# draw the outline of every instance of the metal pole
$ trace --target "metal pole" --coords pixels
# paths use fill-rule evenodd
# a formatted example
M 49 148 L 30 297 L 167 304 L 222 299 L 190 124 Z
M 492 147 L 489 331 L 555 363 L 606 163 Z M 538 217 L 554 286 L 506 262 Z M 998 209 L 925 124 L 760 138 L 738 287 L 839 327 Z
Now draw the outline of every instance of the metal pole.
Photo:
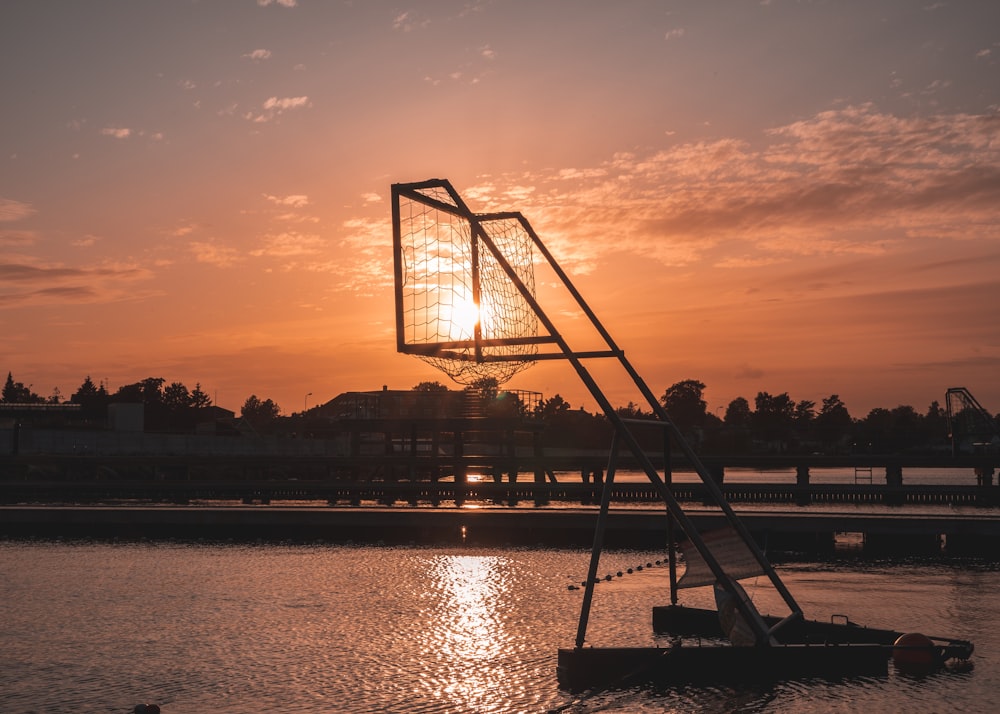
M 576 647 L 580 649 L 584 645 L 587 627 L 593 596 L 593 591 L 597 576 L 600 554 L 603 549 L 603 540 L 610 503 L 610 497 L 616 468 L 618 445 L 618 433 L 612 435 L 611 451 L 609 455 L 607 480 L 603 489 L 600 508 L 597 523 L 595 530 L 590 562 L 578 626 L 576 641 Z

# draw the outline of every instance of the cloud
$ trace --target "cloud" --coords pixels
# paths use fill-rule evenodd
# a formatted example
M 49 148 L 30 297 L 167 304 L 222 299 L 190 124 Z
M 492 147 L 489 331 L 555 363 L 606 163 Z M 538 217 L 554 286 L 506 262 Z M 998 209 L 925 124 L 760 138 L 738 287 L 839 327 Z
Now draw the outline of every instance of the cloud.
M 188 244 L 188 248 L 194 256 L 197 262 L 209 264 L 219 267 L 229 267 L 244 259 L 235 249 L 228 247 L 220 246 L 210 242 L 198 241 L 193 241 Z
M 256 123 L 262 123 L 267 122 L 288 110 L 311 107 L 312 105 L 308 96 L 277 98 L 279 97 L 273 96 L 264 101 L 262 105 L 264 112 L 257 114 L 249 112 L 245 114 L 245 118 Z
M 881 254 L 917 238 L 1000 240 L 1000 114 L 962 114 L 904 117 L 880 112 L 871 104 L 832 110 L 768 131 L 754 144 L 727 138 L 679 144 L 657 152 L 617 154 L 597 166 L 575 168 L 541 174 L 494 177 L 470 189 L 459 189 L 472 200 L 489 202 L 489 210 L 521 210 L 541 234 L 572 242 L 570 254 L 587 263 L 610 251 L 633 250 L 675 265 L 698 261 L 725 240 L 734 245 L 740 262 L 749 265 L 791 255 Z
M 11 199 L 0 198 L 0 222 L 11 222 L 21 220 L 30 216 L 36 212 L 32 205 L 27 203 Z
M 0 230 L 0 247 L 9 246 L 15 246 L 20 247 L 32 245 L 36 243 L 36 235 L 31 231 L 9 230 Z
M 264 247 L 251 251 L 251 255 L 258 257 L 288 257 L 314 255 L 323 252 L 326 248 L 326 241 L 316 234 L 306 234 L 294 231 L 288 231 L 275 234 L 269 234 L 264 237 Z
M 270 110 L 284 111 L 290 109 L 305 107 L 311 105 L 307 96 L 289 97 L 282 98 L 272 97 L 266 100 L 263 105 L 265 109 Z
M 242 57 L 254 60 L 264 60 L 269 59 L 272 55 L 271 51 L 266 49 L 256 49 L 251 52 L 242 55 Z
M 308 196 L 304 195 L 295 195 L 279 196 L 264 194 L 264 197 L 269 201 L 278 205 L 287 207 L 300 208 L 308 205 L 309 201 Z
M 124 139 L 130 137 L 132 130 L 124 127 L 105 127 L 100 130 L 100 133 L 105 136 L 110 136 L 117 139 Z
M 394 30 L 398 30 L 404 32 L 409 32 L 415 29 L 421 29 L 426 27 L 430 24 L 430 20 L 416 20 L 413 13 L 409 11 L 405 11 L 397 14 L 394 18 L 392 26 Z
M 71 246 L 85 248 L 94 246 L 101 239 L 97 236 L 89 234 L 71 241 Z
M 665 34 L 664 39 L 669 40 L 678 38 L 684 36 L 685 32 L 684 28 L 677 28 L 669 30 Z
M 147 270 L 133 265 L 113 264 L 95 267 L 69 268 L 60 266 L 38 265 L 27 262 L 0 262 L 0 308 L 33 304 L 96 302 L 108 302 L 145 297 L 131 286 L 126 287 L 123 283 L 129 283 L 150 278 L 152 274 Z
M 288 8 L 293 8 L 297 6 L 297 0 L 257 0 L 258 6 L 263 7 L 274 5 L 282 6 Z

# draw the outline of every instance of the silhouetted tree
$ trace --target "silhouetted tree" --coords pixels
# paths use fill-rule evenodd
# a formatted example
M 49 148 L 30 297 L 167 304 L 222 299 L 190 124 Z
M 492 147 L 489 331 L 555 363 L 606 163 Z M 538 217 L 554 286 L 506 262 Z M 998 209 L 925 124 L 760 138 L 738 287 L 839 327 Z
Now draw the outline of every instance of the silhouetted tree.
M 196 383 L 195 387 L 190 394 L 190 406 L 196 409 L 200 409 L 208 407 L 212 405 L 212 400 L 202 389 L 200 383 Z
M 874 452 L 894 452 L 901 451 L 921 445 L 920 428 L 922 424 L 922 417 L 910 405 L 900 405 L 891 410 L 880 408 L 873 409 L 865 418 L 856 425 L 856 441 Z
M 641 407 L 630 400 L 625 407 L 619 407 L 615 410 L 622 418 L 643 419 L 653 418 L 653 411 L 645 412 L 640 408 Z
M 786 392 L 772 397 L 768 392 L 759 392 L 755 398 L 755 409 L 752 419 L 752 425 L 755 436 L 776 446 L 780 450 L 785 450 L 791 437 L 795 414 L 795 404 Z
M 123 402 L 142 403 L 148 406 L 163 404 L 163 386 L 166 380 L 162 378 L 147 377 L 139 382 L 121 386 L 113 396 L 113 400 Z
M 13 379 L 11 372 L 8 372 L 7 378 L 2 391 L 2 401 L 6 403 L 39 403 L 44 402 L 43 398 L 31 391 L 30 386 L 26 387 L 22 382 L 18 382 Z
M 695 435 L 695 430 L 704 427 L 706 415 L 706 403 L 703 397 L 705 384 L 697 380 L 688 379 L 676 383 L 667 389 L 660 399 L 670 418 L 682 433 L 688 436 Z
M 175 412 L 179 412 L 184 410 L 191 406 L 191 397 L 189 391 L 186 386 L 179 382 L 173 382 L 163 390 L 162 400 L 165 406 L 170 410 Z
M 923 444 L 928 447 L 942 447 L 948 445 L 948 428 L 946 410 L 936 400 L 931 402 L 922 420 L 920 439 Z
M 563 399 L 560 394 L 555 394 L 552 398 L 541 400 L 536 408 L 536 416 L 545 419 L 550 419 L 566 413 L 571 410 L 570 404 Z
M 487 377 L 481 377 L 471 382 L 469 386 L 472 389 L 477 390 L 485 401 L 490 401 L 496 398 L 499 392 L 499 383 L 497 379 L 493 377 L 485 376 Z
M 445 392 L 449 391 L 447 386 L 437 381 L 422 381 L 412 388 L 413 391 L 424 392 Z
M 251 395 L 245 402 L 241 410 L 241 416 L 249 422 L 255 428 L 260 428 L 268 425 L 280 416 L 280 407 L 270 399 L 261 401 L 256 395 Z
M 814 421 L 814 430 L 817 437 L 826 449 L 836 450 L 843 447 L 849 442 L 853 421 L 844 403 L 837 394 L 833 394 L 823 400 L 820 410 Z
M 727 426 L 736 427 L 749 428 L 752 414 L 749 403 L 744 397 L 738 397 L 731 401 L 727 407 L 724 418 L 724 422 Z

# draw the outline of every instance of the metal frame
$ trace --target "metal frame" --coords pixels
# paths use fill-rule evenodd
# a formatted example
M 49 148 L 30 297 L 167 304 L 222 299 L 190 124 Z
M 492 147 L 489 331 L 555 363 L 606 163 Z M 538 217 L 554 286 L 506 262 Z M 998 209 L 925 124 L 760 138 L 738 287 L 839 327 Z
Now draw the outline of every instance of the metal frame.
M 672 544 L 673 524 L 678 525 L 704 559 L 722 587 L 736 598 L 737 607 L 755 634 L 758 645 L 773 644 L 775 632 L 788 622 L 802 617 L 802 611 L 744 525 L 732 509 L 715 480 L 651 391 L 522 214 L 515 212 L 474 215 L 447 180 L 433 179 L 429 181 L 392 185 L 392 197 L 397 338 L 399 352 L 486 361 L 506 357 L 483 355 L 481 347 L 499 344 L 523 344 L 528 342 L 556 347 L 555 351 L 526 356 L 520 355 L 515 359 L 566 359 L 572 366 L 613 427 L 614 433 L 608 465 L 608 486 L 613 482 L 619 445 L 627 447 L 664 500 L 668 514 L 668 533 Z M 547 334 L 536 338 L 509 340 L 483 340 L 477 330 L 474 340 L 420 345 L 406 344 L 404 331 L 402 279 L 403 275 L 399 197 L 405 197 L 461 217 L 469 222 L 473 243 L 488 250 L 534 312 Z M 630 428 L 630 422 L 619 415 L 582 361 L 591 358 L 615 358 L 648 403 L 656 419 L 639 422 L 644 426 L 657 425 L 663 430 L 667 458 L 670 438 L 676 443 L 692 465 L 707 488 L 711 500 L 722 510 L 729 524 L 744 542 L 790 610 L 790 614 L 771 628 L 710 551 L 673 494 L 669 484 L 669 459 L 665 458 L 665 478 L 661 477 Z M 579 352 L 572 349 L 483 227 L 484 222 L 510 218 L 520 222 L 535 247 L 569 292 L 607 346 L 606 350 Z M 605 488 L 598 517 L 576 639 L 576 647 L 583 647 L 609 507 L 610 488 Z M 454 207 L 420 192 L 429 189 L 444 189 L 454 202 Z M 676 579 L 671 546 L 671 599 L 676 601 Z M 473 356 L 453 351 L 454 349 L 473 349 Z

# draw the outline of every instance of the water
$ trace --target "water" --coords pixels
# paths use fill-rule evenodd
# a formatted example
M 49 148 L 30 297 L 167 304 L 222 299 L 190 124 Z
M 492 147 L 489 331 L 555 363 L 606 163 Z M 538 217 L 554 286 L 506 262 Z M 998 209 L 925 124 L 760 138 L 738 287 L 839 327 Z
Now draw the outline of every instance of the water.
M 903 471 L 903 485 L 976 486 L 974 469 L 936 467 L 932 468 L 908 468 Z M 810 468 L 810 484 L 852 484 L 856 483 L 886 485 L 885 469 L 878 467 L 863 471 L 850 467 Z M 768 470 L 730 467 L 725 469 L 724 481 L 728 484 L 756 484 L 760 483 L 787 484 L 796 484 L 796 472 L 794 468 L 772 469 Z M 641 470 L 623 469 L 615 473 L 615 483 L 648 483 L 648 476 Z M 692 471 L 677 471 L 671 475 L 675 483 L 695 483 L 701 481 L 699 475 Z M 581 476 L 578 472 L 556 472 L 559 482 L 580 482 Z
M 553 549 L 480 549 L 328 545 L 66 542 L 0 540 L 0 712 L 11 714 L 70 712 L 124 714 L 141 702 L 157 702 L 165 714 L 275 712 L 538 712 L 565 706 L 568 712 L 991 711 L 1000 706 L 1000 612 L 996 609 L 1000 564 L 983 561 L 839 561 L 786 563 L 778 570 L 809 617 L 820 619 L 842 613 L 861 623 L 975 641 L 975 670 L 913 679 L 888 667 L 886 676 L 830 682 L 817 680 L 753 687 L 638 687 L 579 697 L 557 689 L 555 672 L 557 647 L 572 646 L 582 593 L 567 587 L 585 576 L 589 552 Z M 666 603 L 664 568 L 655 568 L 598 585 L 587 640 L 594 645 L 662 645 L 650 628 L 650 607 Z M 613 572 L 663 557 L 658 553 L 617 551 L 604 553 L 600 573 Z M 745 583 L 763 611 L 776 611 L 762 585 Z M 702 589 L 683 592 L 684 604 L 707 606 L 711 594 Z

